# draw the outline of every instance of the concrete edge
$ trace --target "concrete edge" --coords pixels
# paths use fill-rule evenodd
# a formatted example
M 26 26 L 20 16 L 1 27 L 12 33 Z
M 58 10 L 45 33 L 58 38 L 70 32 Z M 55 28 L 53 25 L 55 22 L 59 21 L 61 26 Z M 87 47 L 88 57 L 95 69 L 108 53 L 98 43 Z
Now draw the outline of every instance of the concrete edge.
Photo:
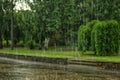
M 48 57 L 34 56 L 22 55 L 12 54 L 4 53 L 0 53 L 0 57 L 4 57 L 9 58 L 20 60 L 33 61 L 37 62 L 50 63 L 54 64 L 69 65 L 75 65 L 80 66 L 78 65 L 92 66 L 97 67 L 101 69 L 103 69 L 106 70 L 104 69 L 111 70 L 119 70 L 120 72 L 120 62 L 116 62 L 102 61 L 87 60 L 77 59 L 63 58 L 58 58 Z

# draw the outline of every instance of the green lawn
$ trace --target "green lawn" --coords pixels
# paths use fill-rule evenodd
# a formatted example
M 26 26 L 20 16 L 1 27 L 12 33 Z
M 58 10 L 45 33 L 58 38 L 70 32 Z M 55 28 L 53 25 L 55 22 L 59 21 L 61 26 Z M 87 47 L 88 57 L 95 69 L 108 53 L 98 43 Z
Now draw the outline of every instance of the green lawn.
M 1 49 L 0 52 L 11 53 L 9 54 L 13 53 L 11 54 L 16 54 L 20 55 L 18 54 L 26 55 L 39 56 L 53 57 L 57 57 L 68 58 L 73 58 L 78 56 L 79 52 L 67 51 L 62 51 L 48 50 L 49 51 L 41 50 L 32 50 L 25 48 L 16 48 L 13 50 L 8 49 L 10 48 L 3 48 L 5 49 Z
M 92 52 L 86 52 L 88 53 L 83 55 L 81 52 L 73 51 L 60 51 L 50 50 L 46 51 L 42 50 L 32 50 L 25 48 L 16 48 L 13 50 L 8 49 L 10 48 L 3 48 L 5 49 L 1 49 L 0 52 L 2 52 L 10 54 L 14 54 L 21 55 L 19 54 L 26 55 L 38 56 L 53 57 L 68 58 L 72 58 L 83 59 L 94 60 L 103 61 L 107 61 L 120 62 L 120 54 L 117 56 L 104 56 L 106 57 L 101 56 L 97 56 L 91 55 L 94 53 Z

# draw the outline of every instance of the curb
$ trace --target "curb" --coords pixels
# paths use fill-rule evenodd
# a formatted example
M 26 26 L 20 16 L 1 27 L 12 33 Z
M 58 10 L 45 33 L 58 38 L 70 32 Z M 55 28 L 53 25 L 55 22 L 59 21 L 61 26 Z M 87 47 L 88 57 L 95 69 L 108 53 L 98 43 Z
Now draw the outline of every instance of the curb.
M 87 60 L 77 59 L 63 58 L 56 58 L 48 57 L 34 56 L 22 55 L 10 54 L 4 53 L 0 53 L 0 57 L 4 57 L 9 58 L 20 60 L 33 61 L 38 62 L 49 63 L 54 64 L 69 65 L 77 65 L 79 68 L 80 65 L 87 66 L 95 67 L 105 70 L 115 70 L 120 71 L 120 62 L 116 62 L 102 61 Z

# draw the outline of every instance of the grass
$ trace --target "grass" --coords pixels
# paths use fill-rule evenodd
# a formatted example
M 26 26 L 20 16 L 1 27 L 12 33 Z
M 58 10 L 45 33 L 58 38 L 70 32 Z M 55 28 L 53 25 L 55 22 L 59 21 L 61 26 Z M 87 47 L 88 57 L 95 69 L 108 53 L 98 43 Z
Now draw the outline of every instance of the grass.
M 117 56 L 95 56 L 94 57 L 93 52 L 86 52 L 88 53 L 83 55 L 81 52 L 75 51 L 61 51 L 63 50 L 59 51 L 51 50 L 46 51 L 42 50 L 32 50 L 25 48 L 15 48 L 14 50 L 10 50 L 10 48 L 3 48 L 5 49 L 1 49 L 0 52 L 2 52 L 10 54 L 25 55 L 38 56 L 53 57 L 67 58 L 71 58 L 84 59 L 90 60 L 105 61 L 120 62 L 120 54 Z
M 25 55 L 39 56 L 53 57 L 58 57 L 67 58 L 71 58 L 78 57 L 76 56 L 80 53 L 79 52 L 67 51 L 57 51 L 53 50 L 55 51 L 51 50 L 46 51 L 44 50 L 32 50 L 25 48 L 16 48 L 13 50 L 8 49 L 10 48 L 3 48 L 5 49 L 1 49 L 0 52 L 4 52 L 9 54 L 13 54 L 22 55 L 20 54 Z

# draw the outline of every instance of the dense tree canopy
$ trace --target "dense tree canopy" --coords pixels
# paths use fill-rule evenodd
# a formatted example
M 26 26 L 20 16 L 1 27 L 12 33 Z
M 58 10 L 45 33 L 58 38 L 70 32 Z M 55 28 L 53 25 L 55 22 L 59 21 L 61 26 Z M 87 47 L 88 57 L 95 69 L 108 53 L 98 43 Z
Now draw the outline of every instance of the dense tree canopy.
M 32 2 L 29 0 L 23 0 L 25 1 L 19 0 L 13 0 L 13 3 L 11 2 L 12 0 L 0 0 L 0 48 L 2 48 L 2 45 L 6 45 L 8 46 L 11 42 L 10 33 L 10 29 L 11 31 L 12 27 L 10 27 L 11 23 L 13 22 L 13 37 L 14 45 L 20 45 L 25 46 L 26 44 L 33 43 L 29 45 L 32 45 L 36 46 L 40 48 L 41 48 L 45 46 L 45 41 L 48 41 L 49 44 L 56 46 L 56 45 L 65 46 L 74 46 L 74 48 L 77 44 L 77 32 L 80 25 L 85 24 L 90 21 L 93 20 L 108 20 L 112 19 L 118 21 L 119 24 L 120 22 L 120 0 L 33 0 Z M 19 1 L 23 2 L 27 4 L 26 7 L 29 5 L 30 9 L 26 10 L 18 10 L 14 9 L 16 1 L 18 2 Z M 13 5 L 12 9 L 11 6 L 11 5 Z M 24 7 L 26 6 L 24 5 L 23 5 Z M 14 10 L 13 11 L 13 12 L 10 11 Z M 10 14 L 13 13 L 12 15 Z

